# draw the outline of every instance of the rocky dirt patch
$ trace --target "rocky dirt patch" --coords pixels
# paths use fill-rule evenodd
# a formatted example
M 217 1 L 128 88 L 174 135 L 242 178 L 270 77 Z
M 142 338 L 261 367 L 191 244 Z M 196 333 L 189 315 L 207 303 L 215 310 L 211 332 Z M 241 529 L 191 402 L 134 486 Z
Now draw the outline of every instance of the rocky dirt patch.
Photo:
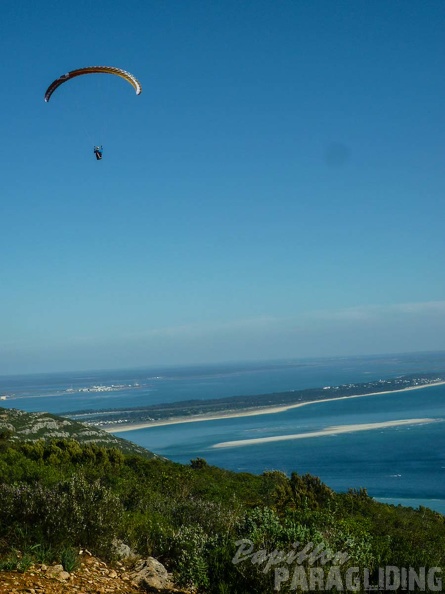
M 143 591 L 161 594 L 190 594 L 185 590 L 176 589 L 170 576 L 162 565 L 155 560 L 148 559 L 131 566 L 118 562 L 110 566 L 84 551 L 81 555 L 80 565 L 75 571 L 69 572 L 65 571 L 62 565 L 34 565 L 24 573 L 14 572 L 0 572 L 0 594 L 126 594 L 139 594 Z M 145 571 L 143 577 L 139 577 L 139 567 Z M 150 582 L 150 577 L 159 579 L 159 583 Z

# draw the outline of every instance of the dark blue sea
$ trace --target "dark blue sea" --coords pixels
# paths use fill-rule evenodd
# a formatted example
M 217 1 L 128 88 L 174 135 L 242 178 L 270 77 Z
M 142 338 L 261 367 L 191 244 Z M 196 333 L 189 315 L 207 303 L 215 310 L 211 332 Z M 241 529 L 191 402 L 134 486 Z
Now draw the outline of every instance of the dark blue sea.
M 186 463 L 192 458 L 203 457 L 211 464 L 237 471 L 261 472 L 272 469 L 317 475 L 334 490 L 344 491 L 350 488 L 366 488 L 369 494 L 382 501 L 416 507 L 423 505 L 445 514 L 445 386 L 434 386 L 416 390 L 311 404 L 279 413 L 210 421 L 170 425 L 118 433 L 123 437 L 178 462 Z M 8 396 L 0 405 L 31 411 L 47 411 L 59 414 L 145 406 L 157 403 L 266 393 L 371 381 L 415 373 L 445 372 L 445 353 L 424 353 L 420 354 L 232 364 L 195 367 L 161 368 L 5 377 L 0 377 L 0 396 Z M 221 448 L 215 447 L 219 443 L 249 439 L 311 433 L 339 426 L 368 424 L 399 420 L 408 421 L 405 425 L 368 430 Z M 435 422 L 417 423 L 413 420 L 427 418 Z

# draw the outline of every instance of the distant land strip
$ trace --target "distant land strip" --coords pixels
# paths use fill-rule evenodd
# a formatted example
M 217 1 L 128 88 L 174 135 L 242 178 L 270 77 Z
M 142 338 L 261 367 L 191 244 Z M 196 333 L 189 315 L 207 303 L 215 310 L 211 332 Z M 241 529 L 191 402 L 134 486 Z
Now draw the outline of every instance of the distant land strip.
M 445 372 L 398 376 L 391 379 L 384 379 L 363 383 L 352 383 L 340 385 L 247 396 L 236 396 L 206 400 L 191 400 L 160 404 L 144 407 L 95 411 L 74 411 L 63 415 L 81 422 L 115 433 L 162 425 L 222 419 L 226 418 L 276 413 L 300 406 L 314 403 L 340 399 L 383 394 L 430 387 L 445 384 Z
M 416 419 L 407 419 L 361 424 L 356 424 L 337 426 L 330 426 L 318 431 L 314 431 L 302 433 L 247 439 L 222 442 L 213 445 L 212 448 L 222 448 L 246 446 L 262 444 L 272 442 L 285 441 L 310 438 L 319 437 L 364 431 L 397 427 L 400 426 L 409 426 L 419 424 L 427 424 L 441 421 L 437 419 L 425 418 L 418 418 Z

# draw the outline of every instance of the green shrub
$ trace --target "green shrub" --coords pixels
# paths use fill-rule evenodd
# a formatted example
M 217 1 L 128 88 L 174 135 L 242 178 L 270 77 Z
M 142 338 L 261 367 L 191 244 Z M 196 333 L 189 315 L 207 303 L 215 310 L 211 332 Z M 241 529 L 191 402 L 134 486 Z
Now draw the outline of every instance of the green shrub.
M 6 556 L 0 560 L 0 571 L 16 571 L 22 573 L 26 572 L 33 564 L 33 557 L 29 553 L 23 554 L 17 551 L 13 551 Z
M 19 548 L 39 543 L 58 548 L 65 546 L 83 546 L 94 550 L 99 554 L 108 554 L 112 546 L 112 541 L 119 529 L 122 515 L 122 507 L 117 497 L 97 481 L 91 484 L 81 475 L 75 475 L 70 479 L 52 487 L 46 487 L 40 484 L 32 485 L 24 484 L 0 485 L 0 499 L 2 503 L 0 510 L 0 538 L 12 538 Z
M 207 549 L 209 542 L 209 537 L 199 525 L 192 526 L 183 526 L 172 535 L 170 545 L 170 556 L 178 584 L 183 586 L 199 588 L 205 588 L 209 586 L 209 573 Z
M 60 555 L 61 563 L 65 571 L 70 572 L 74 571 L 79 568 L 80 562 L 80 557 L 77 549 L 71 547 L 67 547 L 62 550 Z

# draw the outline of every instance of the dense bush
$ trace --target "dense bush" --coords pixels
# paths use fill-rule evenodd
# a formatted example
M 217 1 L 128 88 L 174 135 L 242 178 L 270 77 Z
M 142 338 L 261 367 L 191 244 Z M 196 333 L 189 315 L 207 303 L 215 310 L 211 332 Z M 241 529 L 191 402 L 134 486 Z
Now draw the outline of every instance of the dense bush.
M 53 486 L 49 486 L 39 483 L 32 485 L 24 483 L 0 484 L 0 538 L 13 543 L 19 548 L 28 547 L 34 544 L 40 544 L 58 549 L 69 545 L 89 547 L 103 554 L 109 553 L 111 542 L 118 532 L 123 510 L 119 499 L 98 481 L 90 483 L 80 474 Z
M 268 472 L 261 476 L 234 473 L 210 466 L 201 458 L 186 466 L 163 460 L 124 455 L 118 450 L 60 440 L 49 443 L 10 444 L 4 439 L 0 451 L 0 568 L 26 569 L 33 559 L 42 562 L 56 560 L 71 568 L 75 567 L 78 547 L 84 547 L 105 558 L 111 558 L 115 537 L 127 543 L 140 555 L 153 555 L 175 573 L 179 583 L 190 585 L 210 594 L 264 594 L 274 591 L 275 570 L 289 571 L 289 580 L 283 580 L 281 592 L 295 591 L 290 578 L 295 567 L 326 569 L 338 563 L 335 553 L 342 553 L 342 576 L 351 567 L 367 568 L 372 579 L 376 578 L 379 567 L 390 565 L 401 567 L 440 567 L 445 565 L 445 517 L 424 508 L 417 510 L 376 503 L 363 489 L 337 495 L 315 477 L 293 473 L 290 478 L 280 472 Z M 291 557 L 270 561 L 269 554 L 296 554 L 303 549 L 308 553 L 297 562 Z M 252 553 L 241 560 L 236 557 L 243 542 Z

